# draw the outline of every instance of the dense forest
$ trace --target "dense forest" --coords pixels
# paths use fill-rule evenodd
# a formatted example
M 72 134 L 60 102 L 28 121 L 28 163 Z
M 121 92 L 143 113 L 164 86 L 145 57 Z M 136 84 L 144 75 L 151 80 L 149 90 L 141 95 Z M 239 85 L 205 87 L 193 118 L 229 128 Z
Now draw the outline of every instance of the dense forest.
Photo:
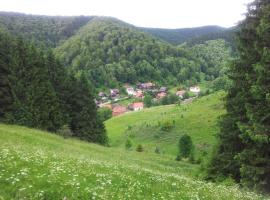
M 162 40 L 163 38 L 153 33 L 152 35 L 139 28 L 133 26 L 116 19 L 107 17 L 88 17 L 84 16 L 76 17 L 53 17 L 29 15 L 14 13 L 8 13 L 2 12 L 0 15 L 0 27 L 15 35 L 35 44 L 44 49 L 51 47 L 55 48 L 54 53 L 59 60 L 67 67 L 68 71 L 79 77 L 83 72 L 96 88 L 103 88 L 120 87 L 124 83 L 134 83 L 148 81 L 153 81 L 157 83 L 169 85 L 176 85 L 180 83 L 187 85 L 191 85 L 206 80 L 213 80 L 219 77 L 219 72 L 226 65 L 228 56 L 231 57 L 231 43 L 223 39 L 222 34 L 226 29 L 218 27 L 209 27 L 189 29 L 178 29 L 177 37 L 181 36 L 187 42 L 194 36 L 202 36 L 207 33 L 220 36 L 199 40 L 196 43 L 194 39 L 192 45 L 186 44 L 175 46 Z M 216 45 L 215 51 L 208 50 Z M 215 41 L 209 42 L 207 41 L 215 39 Z M 210 60 L 215 57 L 215 61 Z
M 139 81 L 154 81 L 158 83 L 173 85 L 178 83 L 193 84 L 205 80 L 213 80 L 218 77 L 221 66 L 230 55 L 230 47 L 223 40 L 219 40 L 203 44 L 199 46 L 194 46 L 191 48 L 187 46 L 176 47 L 155 38 L 150 35 L 140 31 L 136 28 L 115 19 L 109 18 L 96 18 L 92 20 L 75 35 L 55 49 L 56 56 L 66 65 L 70 67 L 79 74 L 86 71 L 93 83 L 98 87 L 104 86 L 113 87 L 122 83 L 135 83 Z M 216 45 L 215 51 L 209 51 L 209 44 L 211 48 Z M 209 57 L 216 59 L 212 62 Z M 198 52 L 204 49 L 201 53 Z
M 7 30 L 12 34 L 23 37 L 24 39 L 29 41 L 33 40 L 40 45 L 44 45 L 48 47 L 55 47 L 63 41 L 67 39 L 73 35 L 83 26 L 94 17 L 83 16 L 73 17 L 56 17 L 33 15 L 29 15 L 18 13 L 0 12 L 0 27 L 1 27 Z
M 208 169 L 210 179 L 222 179 L 230 177 L 241 183 L 242 185 L 264 191 L 270 192 L 270 110 L 270 51 L 269 47 L 270 39 L 270 4 L 269 0 L 255 0 L 248 8 L 248 12 L 245 19 L 240 25 L 240 29 L 237 35 L 237 45 L 239 53 L 239 57 L 233 62 L 229 69 L 229 76 L 232 81 L 232 84 L 228 91 L 225 104 L 228 112 L 222 118 L 220 122 L 221 131 L 218 135 L 219 143 Z
M 181 44 L 181 43 L 194 41 L 200 38 L 200 39 L 205 38 L 204 41 L 209 40 L 224 38 L 228 35 L 227 32 L 229 29 L 217 26 L 205 26 L 203 27 L 189 28 L 175 29 L 171 29 L 151 28 L 141 28 L 141 31 L 142 30 L 172 44 L 177 45 Z
M 38 48 L 34 45 L 25 41 L 21 38 L 13 37 L 1 29 L 0 34 L 0 121 L 8 123 L 22 125 L 47 130 L 61 134 L 61 133 L 80 138 L 81 139 L 102 144 L 106 144 L 107 140 L 105 129 L 101 121 L 97 116 L 97 109 L 94 101 L 93 90 L 89 82 L 83 74 L 79 77 L 75 78 L 72 74 L 68 73 L 64 66 L 56 59 L 49 48 L 45 51 Z

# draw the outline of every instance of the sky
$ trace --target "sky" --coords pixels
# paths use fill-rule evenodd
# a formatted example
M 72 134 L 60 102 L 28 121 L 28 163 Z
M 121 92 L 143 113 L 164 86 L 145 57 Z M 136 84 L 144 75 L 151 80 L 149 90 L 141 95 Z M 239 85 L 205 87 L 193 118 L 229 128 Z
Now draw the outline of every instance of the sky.
M 225 27 L 230 27 L 236 25 L 239 21 L 243 19 L 246 11 L 246 5 L 253 0 L 0 0 L 0 11 L 7 11 L 20 12 L 30 14 L 71 16 L 76 15 L 89 15 L 108 16 L 115 17 L 136 26 L 145 27 L 168 28 L 178 28 L 195 27 L 207 25 L 217 25 Z

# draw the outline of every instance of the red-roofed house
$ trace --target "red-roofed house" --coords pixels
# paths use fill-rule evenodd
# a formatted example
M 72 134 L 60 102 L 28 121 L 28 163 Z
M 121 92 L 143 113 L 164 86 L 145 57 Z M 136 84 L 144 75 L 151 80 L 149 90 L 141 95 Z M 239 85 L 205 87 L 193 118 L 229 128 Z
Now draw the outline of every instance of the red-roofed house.
M 163 92 L 161 92 L 157 94 L 156 98 L 159 99 L 163 98 L 167 96 L 167 93 Z
M 144 106 L 143 102 L 136 102 L 134 103 L 133 103 L 129 105 L 129 109 L 133 110 L 134 111 L 138 111 L 143 109 L 144 107 Z
M 127 113 L 127 108 L 124 106 L 119 105 L 115 105 L 112 110 L 112 112 L 113 116 L 117 116 L 125 113 L 126 111 Z

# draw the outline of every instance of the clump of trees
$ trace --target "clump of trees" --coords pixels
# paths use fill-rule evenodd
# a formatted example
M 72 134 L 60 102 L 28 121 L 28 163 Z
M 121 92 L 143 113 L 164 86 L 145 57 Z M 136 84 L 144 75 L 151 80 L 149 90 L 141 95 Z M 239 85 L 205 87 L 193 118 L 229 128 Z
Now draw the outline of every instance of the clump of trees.
M 68 72 L 64 66 L 55 58 L 51 50 L 38 48 L 33 44 L 26 42 L 21 38 L 14 38 L 7 33 L 0 30 L 0 100 L 0 121 L 3 122 L 27 126 L 50 131 L 57 133 L 63 126 L 68 126 L 72 132 L 72 136 L 91 142 L 103 144 L 107 144 L 107 137 L 104 125 L 97 115 L 97 109 L 95 104 L 93 95 L 94 91 L 87 78 L 84 74 L 80 75 L 75 78 L 72 73 Z
M 239 54 L 239 58 L 230 66 L 229 75 L 232 82 L 227 95 L 225 102 L 227 112 L 222 118 L 220 122 L 220 131 L 218 135 L 219 142 L 208 169 L 208 178 L 216 180 L 222 177 L 231 177 L 238 182 L 245 186 L 269 192 L 270 188 L 270 120 L 270 83 L 269 79 L 270 75 L 270 52 L 269 48 L 270 38 L 270 20 L 269 16 L 270 10 L 270 2 L 267 0 L 256 0 L 249 5 L 245 20 L 240 23 L 240 30 L 237 34 L 237 41 Z

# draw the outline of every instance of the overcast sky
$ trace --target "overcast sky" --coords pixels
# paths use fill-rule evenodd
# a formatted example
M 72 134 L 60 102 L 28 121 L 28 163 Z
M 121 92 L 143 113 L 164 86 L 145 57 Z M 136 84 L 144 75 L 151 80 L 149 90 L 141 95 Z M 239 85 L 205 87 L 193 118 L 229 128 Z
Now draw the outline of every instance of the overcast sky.
M 230 27 L 235 25 L 239 20 L 243 19 L 243 15 L 246 11 L 246 4 L 253 0 L 0 0 L 0 11 L 8 11 L 21 12 L 29 14 L 56 15 L 89 15 L 112 16 L 137 26 L 148 27 L 171 28 L 177 28 L 192 27 L 208 25 L 219 25 L 225 27 Z

